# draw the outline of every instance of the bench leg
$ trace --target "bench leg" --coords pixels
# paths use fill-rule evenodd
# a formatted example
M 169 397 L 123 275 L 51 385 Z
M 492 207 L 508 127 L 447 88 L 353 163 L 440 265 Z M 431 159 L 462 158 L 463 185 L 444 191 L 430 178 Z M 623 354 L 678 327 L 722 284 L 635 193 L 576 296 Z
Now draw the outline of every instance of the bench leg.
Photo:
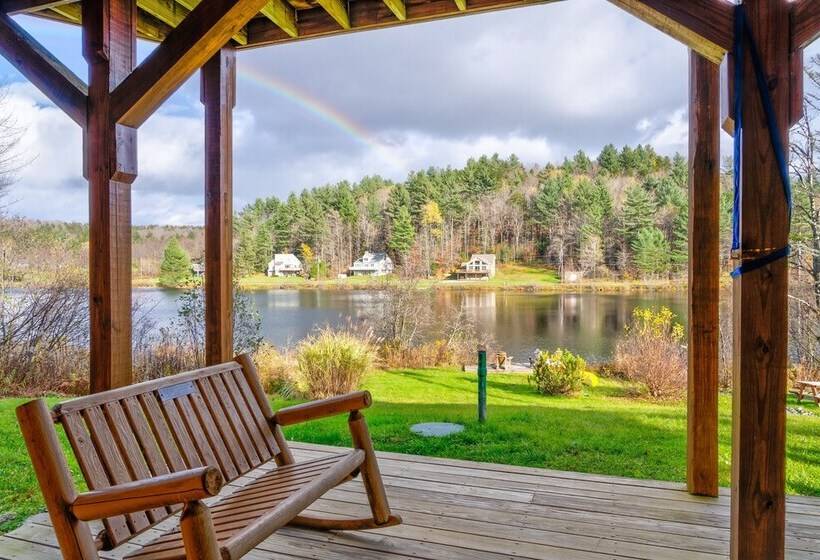
M 383 482 L 366 422 L 363 415 L 357 411 L 352 411 L 349 417 L 349 426 L 355 448 L 365 451 L 365 458 L 361 468 L 362 478 L 376 525 L 384 525 L 391 521 L 391 514 Z
M 181 516 L 180 524 L 187 560 L 220 560 L 221 556 L 210 511 L 208 507 L 200 501 L 186 503 Z

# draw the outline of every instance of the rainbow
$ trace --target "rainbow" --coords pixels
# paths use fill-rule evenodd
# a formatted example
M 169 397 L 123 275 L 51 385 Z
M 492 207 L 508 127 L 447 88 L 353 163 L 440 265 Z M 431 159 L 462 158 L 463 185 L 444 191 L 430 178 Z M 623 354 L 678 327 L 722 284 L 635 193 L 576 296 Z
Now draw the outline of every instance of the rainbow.
M 377 148 L 382 145 L 371 132 L 334 107 L 301 88 L 266 73 L 264 74 L 254 68 L 246 66 L 238 66 L 237 72 L 239 77 L 276 94 L 285 99 L 296 104 L 323 121 L 328 123 L 360 142 Z

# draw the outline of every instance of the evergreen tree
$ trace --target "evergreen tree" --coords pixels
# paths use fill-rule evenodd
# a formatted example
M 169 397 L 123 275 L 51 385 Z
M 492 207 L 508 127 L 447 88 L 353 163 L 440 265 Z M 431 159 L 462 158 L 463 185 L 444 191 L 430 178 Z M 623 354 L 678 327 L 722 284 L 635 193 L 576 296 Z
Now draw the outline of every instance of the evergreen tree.
M 392 230 L 387 245 L 390 250 L 402 260 L 412 247 L 415 241 L 415 231 L 411 215 L 407 207 L 401 207 L 398 212 L 396 219 L 392 222 Z
M 618 175 L 621 171 L 621 161 L 617 150 L 613 144 L 606 144 L 603 148 L 600 154 L 599 154 L 597 162 L 600 169 L 612 176 Z
M 159 284 L 164 287 L 180 287 L 190 280 L 192 275 L 190 258 L 180 244 L 176 237 L 172 237 L 168 242 L 165 248 L 160 268 Z
M 631 245 L 634 255 L 635 264 L 640 272 L 646 275 L 654 276 L 668 273 L 670 264 L 670 250 L 669 245 L 662 231 L 652 225 L 638 231 Z
M 656 208 L 655 203 L 645 189 L 637 185 L 628 189 L 625 198 L 621 215 L 620 233 L 624 238 L 627 243 L 631 245 L 638 233 L 640 231 L 654 225 L 654 219 Z
M 579 149 L 575 155 L 572 163 L 575 173 L 580 174 L 590 174 L 592 171 L 592 162 L 589 158 L 584 151 Z

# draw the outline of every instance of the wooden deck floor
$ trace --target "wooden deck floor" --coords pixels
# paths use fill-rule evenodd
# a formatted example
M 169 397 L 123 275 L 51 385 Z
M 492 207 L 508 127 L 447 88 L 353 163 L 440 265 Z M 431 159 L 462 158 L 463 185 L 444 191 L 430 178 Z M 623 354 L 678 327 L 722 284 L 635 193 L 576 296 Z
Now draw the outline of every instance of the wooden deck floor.
M 274 559 L 445 560 L 559 559 L 565 560 L 639 559 L 714 560 L 728 557 L 729 496 L 725 489 L 719 499 L 691 497 L 677 484 L 383 453 L 380 461 L 393 507 L 404 519 L 404 525 L 379 531 L 352 533 L 326 533 L 288 528 L 281 530 L 247 556 L 248 560 Z M 820 560 L 820 498 L 790 497 L 788 503 L 787 558 Z M 0 560 L 52 560 L 60 557 L 46 514 L 39 514 L 13 533 L 0 537 Z M 314 506 L 313 511 L 340 515 L 360 513 L 367 508 L 361 484 L 355 480 L 336 489 Z M 298 458 L 310 458 L 331 452 L 333 448 L 298 444 L 293 446 Z M 158 535 L 154 530 L 102 558 L 115 559 Z

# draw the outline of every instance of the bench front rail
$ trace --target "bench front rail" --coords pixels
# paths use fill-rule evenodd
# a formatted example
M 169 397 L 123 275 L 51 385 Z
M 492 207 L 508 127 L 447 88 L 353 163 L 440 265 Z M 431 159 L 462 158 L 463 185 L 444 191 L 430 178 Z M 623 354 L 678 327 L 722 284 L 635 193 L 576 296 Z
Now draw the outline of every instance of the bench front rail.
M 292 524 L 318 529 L 359 530 L 396 525 L 402 520 L 391 513 L 366 422 L 360 411 L 371 405 L 370 394 L 359 392 L 272 411 L 249 356 L 242 355 L 236 361 L 71 400 L 49 411 L 43 400 L 34 400 L 17 408 L 18 418 L 64 558 L 68 560 L 95 560 L 99 549 L 112 549 L 181 510 L 180 525 L 127 557 L 132 560 L 239 559 L 283 525 Z M 346 413 L 354 445 L 352 452 L 296 464 L 280 426 Z M 330 489 L 360 474 L 370 503 L 370 516 L 354 519 L 328 519 L 301 513 Z M 202 500 L 217 495 L 225 482 L 232 481 L 270 461 L 278 466 L 209 508 Z M 61 424 L 90 491 L 76 492 L 54 425 Z M 105 530 L 93 537 L 86 522 L 101 519 Z

